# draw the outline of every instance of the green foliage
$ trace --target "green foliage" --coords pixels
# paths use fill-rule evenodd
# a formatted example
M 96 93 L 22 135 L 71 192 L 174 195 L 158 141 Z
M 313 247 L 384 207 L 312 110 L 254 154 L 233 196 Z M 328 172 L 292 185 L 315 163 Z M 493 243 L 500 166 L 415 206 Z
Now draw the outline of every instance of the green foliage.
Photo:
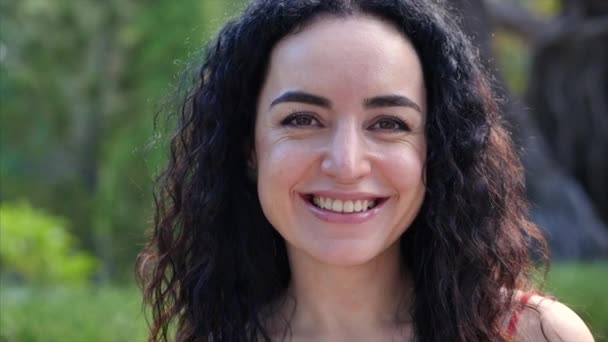
M 89 280 L 96 268 L 97 263 L 94 257 L 77 249 L 74 237 L 70 235 L 66 229 L 66 220 L 60 217 L 50 215 L 39 210 L 34 210 L 26 201 L 15 204 L 0 203 L 0 264 L 5 275 L 15 275 L 32 284 L 81 284 Z
M 608 262 L 600 262 L 589 264 L 565 264 L 557 265 L 551 269 L 547 283 L 547 291 L 552 294 L 575 311 L 588 325 L 597 341 L 608 341 L 608 299 L 606 289 L 606 284 L 608 284 Z
M 544 17 L 548 17 L 556 15 L 561 9 L 561 0 L 518 0 L 523 6 L 539 15 Z
M 101 280 L 128 279 L 132 274 L 134 258 L 143 243 L 145 230 L 149 225 L 152 205 L 151 190 L 152 180 L 163 162 L 167 150 L 152 142 L 154 115 L 158 112 L 161 99 L 177 85 L 176 75 L 189 64 L 199 64 L 202 47 L 206 38 L 216 31 L 219 25 L 243 4 L 242 0 L 218 1 L 185 0 L 177 4 L 169 0 L 133 1 L 56 0 L 51 2 L 36 0 L 0 0 L 0 128 L 0 172 L 1 178 L 0 201 L 14 201 L 23 197 L 34 205 L 65 217 L 68 230 L 82 243 L 82 247 L 101 259 Z M 163 142 L 164 136 L 155 136 L 156 140 Z
M 57 287 L 53 288 L 13 288 L 1 287 L 0 296 L 0 341 L 12 342 L 17 341 L 62 341 L 145 341 L 148 333 L 147 326 L 142 310 L 141 301 L 141 293 L 134 286 L 122 287 L 114 287 L 106 286 L 94 289 L 82 287 L 78 288 Z M 550 272 L 548 282 L 548 291 L 577 312 L 590 327 L 597 341 L 608 341 L 608 300 L 605 295 L 605 285 L 608 281 L 608 262 L 603 263 L 555 265 Z
M 527 86 L 531 60 L 531 48 L 525 40 L 525 37 L 518 37 L 510 32 L 499 31 L 495 33 L 493 41 L 493 47 L 496 54 L 496 63 L 500 73 L 504 77 L 509 89 L 517 95 L 522 96 L 526 90 Z M 534 14 L 540 17 L 548 20 L 558 14 L 561 9 L 561 2 L 558 0 L 519 0 L 520 5 Z
M 0 323 L 0 341 L 9 342 L 35 342 L 39 341 L 58 342 L 104 342 L 108 341 L 125 342 L 147 341 L 147 325 L 143 315 L 139 290 L 134 287 L 104 287 L 96 289 L 90 288 L 4 288 L 0 293 L 1 306 Z
M 529 70 L 531 58 L 529 48 L 526 43 L 514 35 L 506 32 L 499 32 L 494 35 L 493 46 L 497 56 L 497 65 L 500 72 L 504 77 L 509 89 L 518 95 L 522 95 L 526 91 L 528 80 L 528 73 L 525 71 Z

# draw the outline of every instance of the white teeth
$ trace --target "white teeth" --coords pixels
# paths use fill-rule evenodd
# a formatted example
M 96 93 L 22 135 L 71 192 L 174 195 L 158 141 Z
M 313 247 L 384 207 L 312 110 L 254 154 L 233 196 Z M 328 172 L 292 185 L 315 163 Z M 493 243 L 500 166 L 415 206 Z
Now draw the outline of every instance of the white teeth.
M 332 208 L 332 200 L 328 198 L 322 198 L 322 206 L 323 208 L 331 210 Z
M 342 201 L 344 200 L 335 199 L 313 196 L 312 201 L 315 205 L 326 210 L 342 213 L 342 212 L 346 213 L 359 212 L 371 209 L 376 205 L 376 200 L 358 200 L 354 201 L 350 200 Z
M 321 198 L 317 197 L 313 197 L 312 200 L 315 205 L 319 207 L 323 207 L 322 206 Z
M 338 212 L 342 212 L 343 206 L 343 202 L 340 200 L 333 200 L 332 208 L 331 206 L 332 211 Z
M 343 207 L 343 212 L 348 213 L 349 213 L 353 212 L 354 208 L 354 205 L 352 201 L 348 200 L 349 201 L 345 201 Z

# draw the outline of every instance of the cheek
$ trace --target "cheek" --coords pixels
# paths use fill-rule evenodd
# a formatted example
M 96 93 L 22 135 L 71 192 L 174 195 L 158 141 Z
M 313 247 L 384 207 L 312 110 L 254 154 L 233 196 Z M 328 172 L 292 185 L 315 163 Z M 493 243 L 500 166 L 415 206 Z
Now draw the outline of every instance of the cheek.
M 288 197 L 301 181 L 305 179 L 305 175 L 314 163 L 314 154 L 311 149 L 306 144 L 296 141 L 281 141 L 275 142 L 264 139 L 256 142 L 256 153 L 258 164 L 258 192 L 263 206 L 282 206 L 287 204 Z
M 415 148 L 411 146 L 403 146 L 400 148 L 386 148 L 383 152 L 382 165 L 383 173 L 388 180 L 399 190 L 409 190 L 423 185 L 423 181 L 424 177 L 423 172 L 426 155 L 425 147 Z
M 418 151 L 410 149 L 400 151 L 401 153 L 387 153 L 385 161 L 383 164 L 383 175 L 396 196 L 395 207 L 398 213 L 394 218 L 398 222 L 397 226 L 404 227 L 409 226 L 418 212 L 423 202 L 426 193 L 423 173 L 424 167 L 425 156 Z
M 309 159 L 310 151 L 307 152 L 305 148 L 299 147 L 295 144 L 291 143 L 278 143 L 272 144 L 266 143 L 262 143 L 257 151 L 258 161 L 258 170 L 260 178 L 273 177 L 278 177 L 277 181 L 283 182 L 288 179 L 293 178 L 306 166 L 305 159 Z

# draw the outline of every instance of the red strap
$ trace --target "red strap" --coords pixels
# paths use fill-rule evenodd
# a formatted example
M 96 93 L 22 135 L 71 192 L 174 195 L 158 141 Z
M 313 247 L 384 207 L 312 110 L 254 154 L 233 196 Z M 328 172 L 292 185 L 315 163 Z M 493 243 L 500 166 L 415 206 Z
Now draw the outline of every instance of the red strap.
M 512 316 L 509 322 L 508 329 L 508 335 L 510 336 L 514 336 L 517 330 L 517 325 L 519 321 L 521 314 L 525 308 L 525 306 L 529 300 L 534 294 L 535 296 L 535 292 L 531 292 L 524 294 L 520 299 L 520 303 L 519 305 Z

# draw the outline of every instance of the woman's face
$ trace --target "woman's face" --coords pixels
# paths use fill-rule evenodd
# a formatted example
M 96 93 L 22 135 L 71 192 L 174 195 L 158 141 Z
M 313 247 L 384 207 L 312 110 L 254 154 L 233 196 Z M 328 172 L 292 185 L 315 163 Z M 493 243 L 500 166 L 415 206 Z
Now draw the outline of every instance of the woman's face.
M 350 266 L 365 263 L 388 251 L 398 250 L 398 239 L 417 215 L 424 198 L 423 168 L 426 154 L 425 124 L 426 109 L 424 80 L 420 62 L 411 42 L 390 25 L 368 15 L 344 18 L 324 18 L 316 21 L 300 32 L 284 37 L 273 50 L 267 77 L 258 101 L 255 131 L 255 156 L 257 168 L 259 197 L 265 215 L 278 232 L 285 238 L 290 255 L 303 255 L 328 264 Z

